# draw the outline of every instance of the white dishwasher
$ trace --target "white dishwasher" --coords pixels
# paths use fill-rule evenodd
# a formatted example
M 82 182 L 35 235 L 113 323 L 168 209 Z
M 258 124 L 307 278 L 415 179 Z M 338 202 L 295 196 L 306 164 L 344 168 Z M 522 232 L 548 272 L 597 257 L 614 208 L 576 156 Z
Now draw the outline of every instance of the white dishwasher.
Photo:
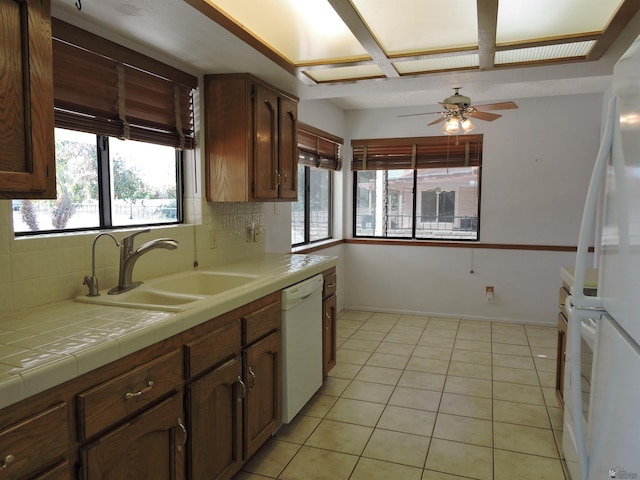
M 282 290 L 282 350 L 283 354 L 282 397 L 282 418 L 284 423 L 289 423 L 322 385 L 322 357 L 323 353 L 322 340 L 322 298 L 323 276 L 318 275 Z

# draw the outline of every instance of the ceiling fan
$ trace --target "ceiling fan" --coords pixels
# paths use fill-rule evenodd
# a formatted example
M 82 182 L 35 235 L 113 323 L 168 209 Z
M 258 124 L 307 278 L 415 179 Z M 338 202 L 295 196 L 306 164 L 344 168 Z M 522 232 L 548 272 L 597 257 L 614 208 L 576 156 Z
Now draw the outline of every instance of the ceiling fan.
M 427 125 L 433 125 L 441 122 L 445 122 L 442 128 L 442 133 L 448 134 L 467 133 L 473 129 L 474 127 L 469 117 L 476 119 L 487 121 L 494 121 L 503 115 L 487 112 L 484 110 L 497 110 L 518 109 L 517 104 L 511 101 L 472 106 L 470 98 L 459 93 L 460 87 L 454 87 L 455 93 L 451 96 L 438 103 L 444 107 L 445 111 L 401 115 L 399 117 L 438 114 L 442 116 Z

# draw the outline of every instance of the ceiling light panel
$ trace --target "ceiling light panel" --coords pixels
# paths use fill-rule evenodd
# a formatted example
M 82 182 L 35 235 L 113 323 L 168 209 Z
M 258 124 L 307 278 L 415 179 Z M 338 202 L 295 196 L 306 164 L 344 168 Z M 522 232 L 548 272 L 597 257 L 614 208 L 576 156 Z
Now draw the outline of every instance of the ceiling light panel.
M 375 78 L 384 77 L 385 75 L 379 66 L 374 64 L 351 66 L 331 68 L 322 68 L 309 70 L 305 70 L 304 73 L 305 74 L 318 83 L 342 81 L 360 79 Z
M 519 49 L 500 51 L 496 52 L 495 57 L 495 64 L 507 64 L 553 60 L 557 59 L 578 58 L 586 56 L 596 43 L 595 41 L 587 41 L 583 42 L 578 42 Z
M 396 62 L 392 64 L 401 75 L 415 74 L 423 72 L 452 70 L 479 67 L 479 54 L 473 54 L 471 55 L 445 56 L 412 61 Z
M 248 31 L 263 43 L 295 65 L 311 64 L 326 61 L 344 61 L 370 58 L 363 47 L 326 0 L 208 0 L 206 1 Z
M 478 47 L 478 25 L 476 0 L 450 0 L 443 2 L 416 0 L 402 0 L 398 2 L 386 0 L 350 0 L 387 55 L 399 55 Z
M 498 16 L 496 38 L 496 42 L 501 45 L 526 41 L 541 40 L 590 33 L 602 33 L 624 0 L 540 0 L 523 2 L 522 0 L 500 0 L 498 6 Z

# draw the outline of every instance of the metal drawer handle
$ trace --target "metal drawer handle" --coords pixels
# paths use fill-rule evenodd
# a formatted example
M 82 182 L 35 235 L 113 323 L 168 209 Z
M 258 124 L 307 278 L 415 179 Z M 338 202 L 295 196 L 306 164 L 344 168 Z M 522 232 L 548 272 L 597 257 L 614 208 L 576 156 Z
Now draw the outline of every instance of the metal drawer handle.
M 181 451 L 184 446 L 185 446 L 187 442 L 188 436 L 187 430 L 181 419 L 182 418 L 178 418 L 178 425 L 182 431 L 183 435 L 183 442 L 177 446 L 177 451 Z
M 149 392 L 153 387 L 155 383 L 151 380 L 149 380 L 147 384 L 144 388 L 137 392 L 133 393 L 128 391 L 125 395 L 125 399 L 129 399 L 140 396 L 145 393 Z
M 334 288 L 336 287 L 336 283 L 332 283 L 325 285 L 329 288 Z
M 249 374 L 251 377 L 251 383 L 249 386 L 249 390 L 251 390 L 254 388 L 255 384 L 255 380 L 256 376 L 251 367 L 249 365 L 248 370 Z
M 9 465 L 9 464 L 13 462 L 15 458 L 14 455 L 10 454 L 6 456 L 5 457 L 1 466 L 0 467 L 0 471 L 3 471 L 7 469 Z
M 246 386 L 244 382 L 242 380 L 240 376 L 238 376 L 237 379 L 241 387 L 241 394 L 238 398 L 239 402 L 240 401 L 246 397 Z

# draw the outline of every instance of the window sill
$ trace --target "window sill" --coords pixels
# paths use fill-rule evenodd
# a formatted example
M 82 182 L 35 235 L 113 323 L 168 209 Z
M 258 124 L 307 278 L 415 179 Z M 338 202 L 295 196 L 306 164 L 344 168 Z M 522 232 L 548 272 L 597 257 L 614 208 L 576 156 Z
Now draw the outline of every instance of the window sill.
M 295 247 L 291 249 L 292 253 L 311 253 L 316 251 L 321 250 L 345 243 L 344 239 L 330 239 L 322 241 L 311 244 L 302 245 Z

